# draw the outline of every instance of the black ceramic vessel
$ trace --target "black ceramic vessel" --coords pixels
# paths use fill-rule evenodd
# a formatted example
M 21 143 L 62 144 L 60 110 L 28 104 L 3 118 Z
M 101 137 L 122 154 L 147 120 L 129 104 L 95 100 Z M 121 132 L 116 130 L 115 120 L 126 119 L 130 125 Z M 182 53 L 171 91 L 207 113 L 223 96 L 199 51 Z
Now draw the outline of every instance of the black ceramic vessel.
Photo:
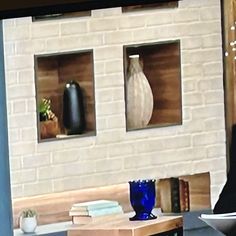
M 83 133 L 86 127 L 83 96 L 82 91 L 78 83 L 74 81 L 71 81 L 65 85 L 65 87 L 63 97 L 63 123 L 68 135 L 79 134 Z

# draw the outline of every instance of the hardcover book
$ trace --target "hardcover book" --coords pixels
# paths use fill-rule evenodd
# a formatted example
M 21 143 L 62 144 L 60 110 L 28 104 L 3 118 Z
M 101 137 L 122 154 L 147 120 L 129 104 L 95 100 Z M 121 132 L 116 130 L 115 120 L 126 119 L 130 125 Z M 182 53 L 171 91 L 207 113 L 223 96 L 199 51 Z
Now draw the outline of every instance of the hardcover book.
M 184 181 L 184 191 L 185 205 L 185 210 L 183 211 L 190 211 L 190 196 L 189 187 L 189 183 L 188 181 Z
M 186 181 L 182 179 L 179 179 L 179 190 L 180 206 L 180 211 L 183 212 L 189 211 L 189 183 Z
M 180 201 L 179 184 L 179 179 L 177 178 L 170 178 L 171 192 L 171 200 L 172 212 L 173 212 L 177 213 L 181 211 L 180 208 Z
M 157 189 L 158 193 L 158 195 L 157 193 L 159 199 L 157 199 L 159 202 L 159 206 L 162 210 L 164 212 L 180 212 L 179 192 L 179 182 L 178 178 L 165 178 L 167 179 L 163 179 L 159 180 Z
M 171 213 L 172 212 L 177 213 L 182 212 L 189 211 L 189 186 L 188 182 L 182 179 L 171 177 L 172 178 L 161 179 L 159 180 L 157 188 L 157 200 L 158 204 L 156 205 L 161 208 L 163 212 Z
M 117 206 L 120 204 L 116 201 L 108 200 L 96 200 L 94 201 L 90 201 L 86 202 L 76 203 L 72 205 L 71 210 L 85 211 L 98 209 L 103 208 L 105 208 Z
M 77 210 L 79 211 L 73 210 L 72 209 L 69 213 L 70 216 L 89 216 L 93 217 L 107 215 L 117 213 L 122 213 L 123 211 L 122 207 L 119 205 L 112 207 L 99 208 L 91 210 L 86 211 L 82 210 L 83 211 Z
M 86 224 L 94 222 L 98 222 L 99 221 L 104 222 L 106 221 L 106 217 L 111 215 L 122 214 L 123 212 L 121 213 L 115 213 L 107 215 L 94 217 L 90 216 L 72 216 L 72 223 L 75 224 Z

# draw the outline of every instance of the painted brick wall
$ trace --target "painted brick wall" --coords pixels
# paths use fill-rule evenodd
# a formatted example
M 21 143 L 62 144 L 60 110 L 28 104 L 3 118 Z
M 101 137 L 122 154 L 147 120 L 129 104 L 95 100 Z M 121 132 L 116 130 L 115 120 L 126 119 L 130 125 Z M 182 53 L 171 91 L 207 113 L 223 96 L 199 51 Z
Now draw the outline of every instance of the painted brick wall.
M 12 189 L 14 198 L 111 184 L 125 182 L 131 179 L 142 178 L 159 178 L 210 171 L 211 175 L 212 203 L 214 204 L 226 178 L 226 162 L 222 65 L 220 0 L 182 0 L 178 9 L 156 9 L 122 14 L 121 8 L 98 10 L 92 11 L 92 16 L 59 20 L 32 22 L 31 17 L 4 20 L 4 31 L 7 93 L 10 148 L 10 156 Z M 34 54 L 39 54 L 60 52 L 94 48 L 97 137 L 90 137 L 51 142 L 37 143 L 35 90 L 34 86 Z M 183 125 L 170 127 L 150 129 L 132 132 L 126 132 L 125 121 L 124 80 L 123 75 L 123 45 L 138 43 L 156 42 L 170 40 L 181 39 L 183 118 Z

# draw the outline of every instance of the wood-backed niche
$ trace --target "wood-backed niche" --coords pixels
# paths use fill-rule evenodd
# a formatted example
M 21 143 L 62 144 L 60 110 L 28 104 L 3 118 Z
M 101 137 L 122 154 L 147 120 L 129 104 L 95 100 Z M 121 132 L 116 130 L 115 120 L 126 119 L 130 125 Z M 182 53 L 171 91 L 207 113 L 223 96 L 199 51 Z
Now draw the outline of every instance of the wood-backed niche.
M 127 73 L 129 65 L 129 55 L 139 54 L 140 62 L 143 68 L 143 71 L 147 78 L 153 94 L 154 104 L 152 116 L 148 124 L 145 128 L 161 127 L 165 126 L 178 125 L 182 125 L 182 106 L 181 83 L 181 65 L 180 40 L 176 40 L 172 41 L 143 44 L 129 45 L 124 46 L 124 70 L 125 86 L 126 88 Z M 133 128 L 131 130 L 126 121 L 126 131 L 137 130 Z M 125 88 L 125 93 L 126 105 L 127 103 L 127 92 Z M 126 108 L 126 117 L 127 115 L 127 106 Z
M 37 107 L 38 127 L 38 141 L 44 141 L 49 139 L 45 139 L 41 138 L 40 131 L 40 125 L 38 107 L 39 101 L 43 98 L 50 99 L 52 110 L 58 118 L 59 128 L 59 133 L 55 137 L 51 137 L 50 140 L 58 140 L 62 138 L 79 137 L 94 135 L 96 135 L 95 103 L 94 90 L 94 75 L 93 50 L 87 50 L 85 51 L 79 51 L 41 55 L 35 55 L 35 74 L 36 96 Z M 80 135 L 66 135 L 66 131 L 63 125 L 63 95 L 65 84 L 71 80 L 76 81 L 80 86 L 82 90 L 84 101 L 86 125 L 86 130 Z

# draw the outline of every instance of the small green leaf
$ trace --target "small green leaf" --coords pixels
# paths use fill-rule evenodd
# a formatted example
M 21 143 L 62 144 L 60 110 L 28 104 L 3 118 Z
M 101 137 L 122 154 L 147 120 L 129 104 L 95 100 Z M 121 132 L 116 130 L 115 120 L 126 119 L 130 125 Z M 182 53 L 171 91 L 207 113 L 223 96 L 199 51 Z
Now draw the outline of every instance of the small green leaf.
M 21 216 L 24 218 L 33 217 L 37 215 L 36 211 L 32 209 L 26 209 L 22 211 Z

